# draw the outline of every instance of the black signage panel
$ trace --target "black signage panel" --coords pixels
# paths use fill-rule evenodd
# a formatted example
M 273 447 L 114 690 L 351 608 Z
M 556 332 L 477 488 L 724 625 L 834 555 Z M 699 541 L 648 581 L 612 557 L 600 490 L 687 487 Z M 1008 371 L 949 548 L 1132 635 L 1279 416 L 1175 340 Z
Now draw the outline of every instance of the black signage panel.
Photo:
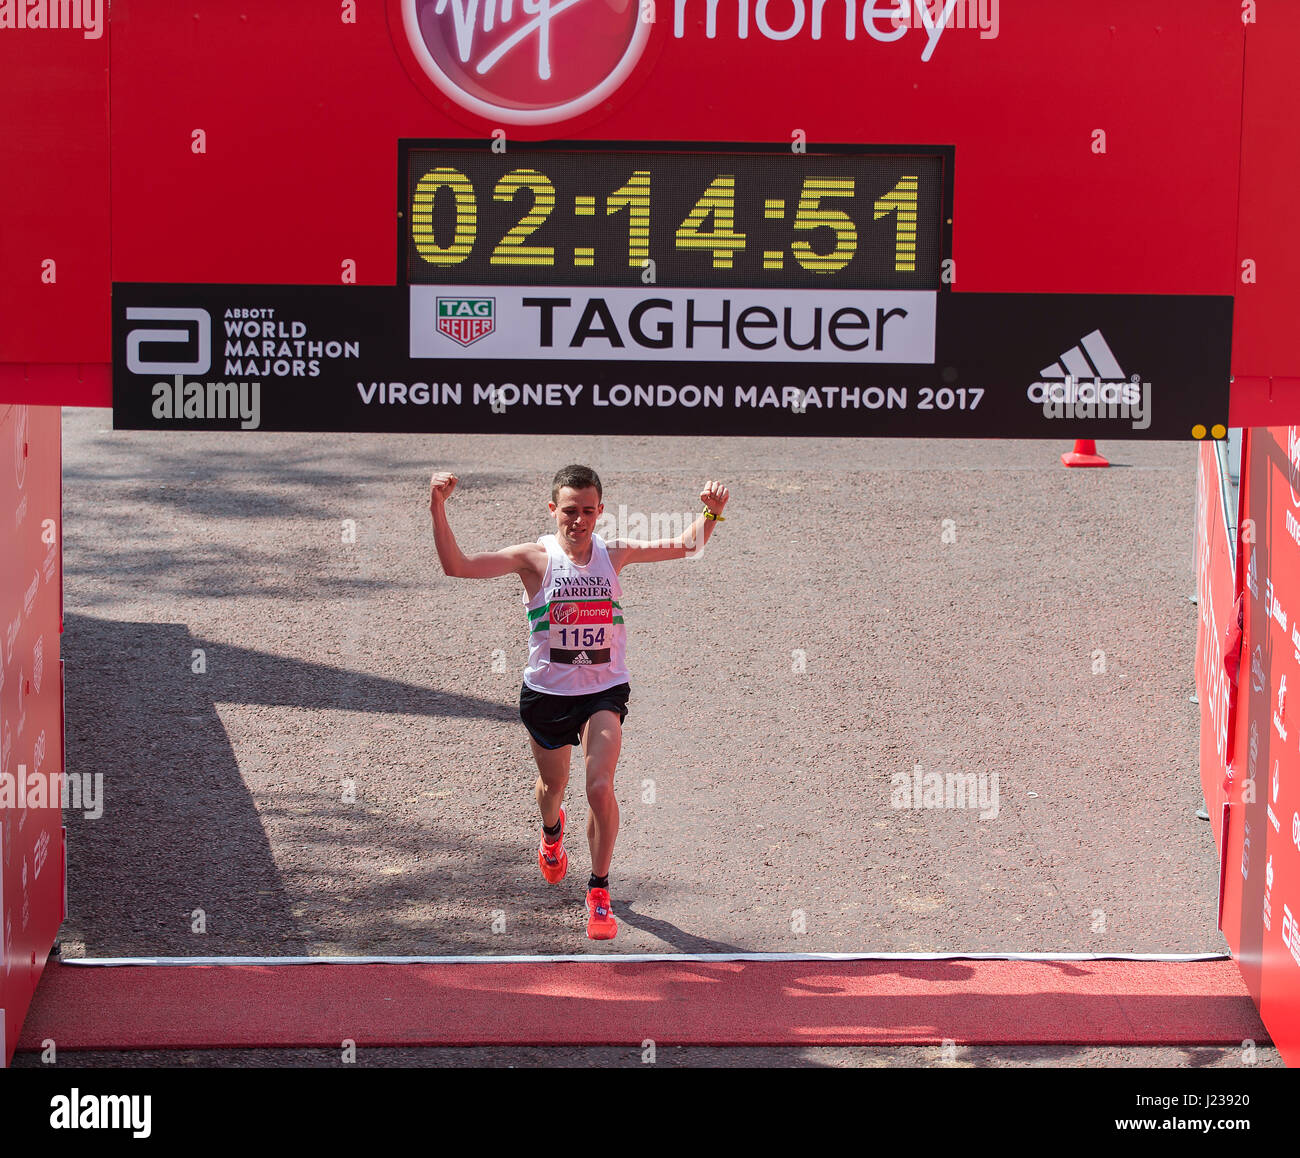
M 688 289 L 657 286 L 511 288 L 498 286 L 318 286 L 118 284 L 113 293 L 114 421 L 117 428 L 501 433 L 1033 438 L 1186 439 L 1227 434 L 1232 299 L 1226 296 L 953 294 L 902 290 Z

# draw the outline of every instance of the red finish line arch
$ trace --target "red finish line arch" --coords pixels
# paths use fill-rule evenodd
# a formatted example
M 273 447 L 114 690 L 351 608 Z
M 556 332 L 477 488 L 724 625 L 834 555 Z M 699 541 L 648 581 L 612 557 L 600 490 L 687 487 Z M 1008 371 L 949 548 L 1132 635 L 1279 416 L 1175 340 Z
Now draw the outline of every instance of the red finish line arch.
M 838 3 L 771 6 L 739 0 L 678 0 L 584 25 L 557 6 L 540 17 L 486 4 L 477 23 L 411 0 L 325 15 L 303 0 L 242 14 L 215 0 L 179 7 L 156 0 L 118 0 L 108 37 L 86 3 L 61 6 L 67 18 L 0 25 L 0 94 L 17 127 L 0 141 L 0 275 L 0 408 L 14 469 L 13 508 L 22 561 L 0 598 L 20 660 L 5 659 L 2 716 L 43 720 L 10 751 L 26 767 L 62 765 L 54 580 L 47 521 L 56 527 L 57 427 L 28 406 L 112 405 L 116 426 L 145 429 L 657 432 L 746 434 L 1217 439 L 1231 426 L 1280 427 L 1300 414 L 1288 271 L 1300 261 L 1300 227 L 1289 207 L 1300 151 L 1287 112 L 1300 9 L 1263 0 L 1252 20 L 1236 2 L 1196 0 L 1172 7 L 1118 0 L 1004 7 L 995 29 L 969 4 L 895 6 L 896 19 Z M 20 937 L 28 991 L 62 906 L 58 823 L 49 815 L 29 830 L 23 864 L 41 863 L 38 927 Z M 1277 437 L 1255 468 L 1293 471 Z M 30 991 L 5 1001 L 12 1040 Z M 774 107 L 768 77 L 792 78 L 785 107 Z M 1269 595 L 1254 636 L 1262 645 L 1279 604 Z M 6 914 L 22 907 L 12 871 L 3 878 Z M 1290 905 L 1275 916 L 1288 948 L 1296 934 Z M 1252 590 L 1249 556 L 1241 557 L 1235 590 Z M 1274 871 L 1295 872 L 1284 845 Z

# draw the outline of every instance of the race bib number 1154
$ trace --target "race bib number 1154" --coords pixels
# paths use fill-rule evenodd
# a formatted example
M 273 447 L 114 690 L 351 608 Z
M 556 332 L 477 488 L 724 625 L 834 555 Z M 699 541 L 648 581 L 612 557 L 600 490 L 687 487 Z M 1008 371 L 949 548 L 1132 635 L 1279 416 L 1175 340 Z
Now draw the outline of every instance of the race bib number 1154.
M 586 666 L 610 663 L 613 626 L 613 600 L 601 600 L 554 600 L 550 602 L 548 611 L 550 655 L 551 662 Z

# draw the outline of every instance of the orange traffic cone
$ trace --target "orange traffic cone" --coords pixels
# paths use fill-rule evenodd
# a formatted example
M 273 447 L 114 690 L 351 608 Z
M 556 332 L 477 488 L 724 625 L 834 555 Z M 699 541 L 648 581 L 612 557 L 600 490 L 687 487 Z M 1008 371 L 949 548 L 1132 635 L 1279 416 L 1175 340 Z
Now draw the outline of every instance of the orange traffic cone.
M 1108 467 L 1110 462 L 1096 452 L 1095 440 L 1089 439 L 1076 439 L 1073 451 L 1061 455 L 1061 462 L 1068 467 Z

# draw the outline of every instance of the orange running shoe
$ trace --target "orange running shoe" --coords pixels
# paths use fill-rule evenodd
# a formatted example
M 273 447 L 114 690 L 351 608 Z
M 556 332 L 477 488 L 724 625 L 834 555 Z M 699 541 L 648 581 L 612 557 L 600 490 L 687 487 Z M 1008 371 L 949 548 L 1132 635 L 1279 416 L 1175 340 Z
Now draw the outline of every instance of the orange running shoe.
M 565 813 L 563 805 L 560 810 L 560 835 L 554 843 L 548 843 L 544 832 L 539 846 L 538 861 L 543 876 L 550 884 L 557 884 L 566 877 L 568 862 L 567 853 L 563 846 L 563 841 L 565 822 Z
M 608 889 L 592 888 L 587 891 L 586 903 L 589 915 L 587 929 L 588 939 L 599 940 L 612 939 L 616 936 L 618 927 L 611 911 Z

